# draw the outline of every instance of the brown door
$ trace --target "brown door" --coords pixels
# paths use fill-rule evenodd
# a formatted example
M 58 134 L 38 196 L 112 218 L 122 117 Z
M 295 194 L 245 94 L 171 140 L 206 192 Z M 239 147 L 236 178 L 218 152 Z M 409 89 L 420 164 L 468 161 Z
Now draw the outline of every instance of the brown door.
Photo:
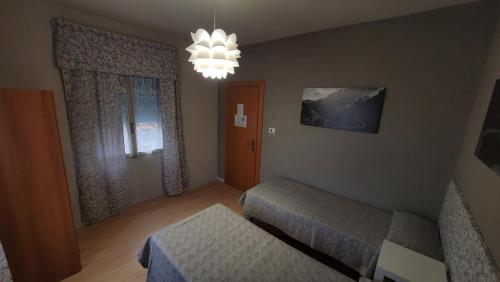
M 24 91 L 0 89 L 0 237 L 14 281 L 58 281 L 73 274 L 81 269 L 80 261 L 72 218 L 62 153 L 52 95 L 49 91 Z
M 225 130 L 226 137 L 225 144 L 225 183 L 243 191 L 245 191 L 259 183 L 261 137 L 264 87 L 264 81 L 247 81 L 243 82 L 229 82 L 226 89 L 226 95 L 227 101 L 226 105 Z

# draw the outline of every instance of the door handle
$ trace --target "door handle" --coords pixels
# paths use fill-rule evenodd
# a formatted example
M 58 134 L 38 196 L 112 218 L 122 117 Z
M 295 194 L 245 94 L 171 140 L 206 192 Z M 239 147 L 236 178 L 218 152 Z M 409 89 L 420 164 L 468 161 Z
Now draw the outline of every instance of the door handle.
M 247 142 L 247 146 L 248 144 L 251 148 L 252 152 L 255 152 L 255 141 L 253 138 L 251 141 Z

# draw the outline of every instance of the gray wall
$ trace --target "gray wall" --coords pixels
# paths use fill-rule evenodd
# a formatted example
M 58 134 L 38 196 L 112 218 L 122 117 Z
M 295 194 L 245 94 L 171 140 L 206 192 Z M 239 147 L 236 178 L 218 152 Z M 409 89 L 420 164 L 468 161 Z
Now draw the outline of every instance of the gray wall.
M 438 214 L 446 186 L 453 172 L 473 97 L 484 61 L 494 21 L 493 2 L 481 2 L 376 22 L 329 30 L 243 47 L 240 65 L 233 80 L 264 79 L 266 84 L 264 107 L 264 127 L 261 169 L 261 181 L 276 176 L 284 176 L 369 204 L 386 209 L 405 209 L 434 219 Z M 302 89 L 306 87 L 345 87 L 350 86 L 379 86 L 388 87 L 379 134 L 368 134 L 300 125 L 301 99 Z M 223 149 L 224 82 L 218 84 L 219 102 L 218 174 L 222 177 L 224 164 Z M 267 135 L 267 127 L 276 127 L 277 135 Z
M 500 264 L 500 213 L 499 209 L 500 205 L 500 176 L 497 175 L 475 156 L 474 152 L 494 87 L 495 80 L 500 78 L 500 16 L 499 16 L 487 60 L 478 90 L 473 109 L 465 136 L 464 141 L 455 173 L 455 176 L 458 186 L 470 208 L 479 226 L 484 237 L 498 264 Z
M 192 70 L 192 66 L 187 63 L 188 53 L 183 50 L 189 43 L 189 33 L 180 38 L 166 33 L 124 24 L 42 1 L 21 1 L 9 0 L 1 3 L 0 15 L 0 87 L 28 89 L 46 89 L 54 91 L 55 101 L 67 174 L 75 224 L 80 225 L 80 213 L 70 138 L 63 92 L 59 73 L 53 62 L 51 18 L 61 17 L 85 24 L 178 47 L 179 57 L 179 72 L 187 158 L 191 174 L 191 186 L 197 186 L 214 180 L 216 176 L 217 112 L 216 83 L 206 80 Z M 163 194 L 162 190 L 159 153 L 148 156 L 128 160 L 129 202 L 134 203 Z

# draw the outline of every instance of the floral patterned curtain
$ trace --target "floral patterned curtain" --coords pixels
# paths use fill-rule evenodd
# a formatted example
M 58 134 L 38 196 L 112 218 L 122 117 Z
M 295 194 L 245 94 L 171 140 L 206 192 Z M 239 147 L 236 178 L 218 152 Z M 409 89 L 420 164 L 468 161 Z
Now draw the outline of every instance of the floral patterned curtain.
M 68 117 L 73 145 L 76 172 L 80 195 L 81 208 L 84 224 L 90 224 L 119 213 L 125 210 L 127 206 L 126 184 L 127 180 L 122 127 L 120 97 L 118 93 L 120 86 L 117 75 L 107 73 L 84 70 L 62 70 Z
M 182 193 L 189 181 L 188 169 L 185 158 L 179 93 L 177 89 L 177 61 L 176 50 L 171 47 L 81 25 L 61 19 L 53 19 L 55 54 L 56 62 L 61 71 L 63 82 L 76 165 L 77 182 L 80 194 L 80 202 L 83 223 L 90 224 L 124 211 L 127 207 L 126 190 L 126 165 L 121 118 L 119 75 L 138 76 L 156 78 L 160 80 L 160 111 L 163 134 L 162 169 L 164 189 L 167 195 L 176 195 Z

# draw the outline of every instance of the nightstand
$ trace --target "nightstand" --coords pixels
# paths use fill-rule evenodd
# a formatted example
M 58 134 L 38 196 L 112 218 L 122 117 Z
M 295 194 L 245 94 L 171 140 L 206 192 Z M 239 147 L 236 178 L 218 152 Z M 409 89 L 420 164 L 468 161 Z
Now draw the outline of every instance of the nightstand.
M 383 282 L 385 277 L 398 282 L 446 282 L 447 280 L 445 263 L 441 262 L 399 245 L 387 240 L 384 240 L 378 260 L 374 280 L 376 282 Z

